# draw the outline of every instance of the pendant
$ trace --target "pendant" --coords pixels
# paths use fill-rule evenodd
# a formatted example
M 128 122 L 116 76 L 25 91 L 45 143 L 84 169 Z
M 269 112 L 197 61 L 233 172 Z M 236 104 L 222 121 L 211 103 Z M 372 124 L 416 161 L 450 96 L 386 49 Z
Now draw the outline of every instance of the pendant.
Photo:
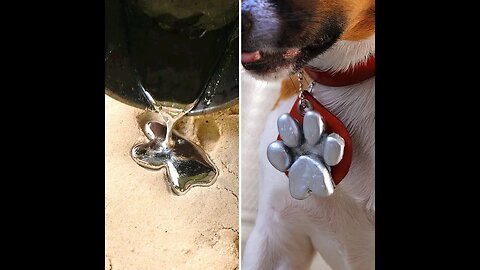
M 143 130 L 145 134 L 150 140 L 149 142 L 135 145 L 131 151 L 131 156 L 136 163 L 145 168 L 153 170 L 158 170 L 165 168 L 168 181 L 172 191 L 177 195 L 185 195 L 192 187 L 199 186 L 210 186 L 215 182 L 218 175 L 218 170 L 212 161 L 202 148 L 182 136 L 172 129 L 171 135 L 167 135 L 167 127 L 157 122 L 152 121 L 146 123 Z M 169 141 L 173 142 L 171 146 L 165 145 Z
M 277 120 L 279 134 L 276 141 L 272 142 L 267 149 L 267 157 L 272 166 L 287 175 L 289 179 L 289 189 L 292 197 L 299 200 L 305 199 L 313 193 L 321 197 L 326 197 L 333 194 L 335 187 L 347 174 L 350 167 L 352 156 L 352 146 L 350 137 L 347 130 L 341 121 L 330 112 L 307 91 L 302 91 L 293 106 L 290 112 L 282 114 Z

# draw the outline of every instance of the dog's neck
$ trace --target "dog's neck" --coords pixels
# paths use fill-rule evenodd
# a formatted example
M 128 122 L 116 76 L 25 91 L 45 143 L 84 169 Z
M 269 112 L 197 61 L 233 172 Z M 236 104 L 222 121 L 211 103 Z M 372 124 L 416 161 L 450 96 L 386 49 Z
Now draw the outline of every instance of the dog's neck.
M 371 78 L 356 84 L 339 87 L 334 87 L 323 85 L 317 83 L 313 89 L 312 93 L 314 97 L 344 122 L 350 132 L 356 132 L 355 127 L 356 123 L 361 123 L 367 119 L 371 120 L 374 119 L 375 111 L 374 101 L 375 93 L 375 76 Z M 321 70 L 339 71 L 343 71 L 358 64 L 366 60 L 375 53 L 375 38 L 373 34 L 370 38 L 360 41 L 339 41 L 335 44 L 327 51 L 310 62 L 310 65 Z
M 375 111 L 374 101 L 375 93 L 375 76 L 356 84 L 339 87 L 333 87 L 324 85 L 317 83 L 313 89 L 312 93 L 314 97 L 344 122 L 350 132 L 356 132 L 354 127 L 355 123 L 360 123 L 368 119 L 374 119 Z M 360 63 L 366 61 L 369 57 L 375 53 L 375 38 L 373 34 L 370 38 L 360 41 L 339 41 L 335 44 L 327 51 L 310 62 L 310 65 L 321 70 L 339 71 L 343 71 Z
M 333 87 L 322 85 L 317 83 L 311 92 L 315 98 L 327 108 L 343 122 L 350 134 L 352 140 L 354 153 L 352 166 L 349 173 L 341 185 L 342 189 L 348 194 L 357 200 L 365 204 L 366 208 L 374 211 L 375 205 L 374 175 L 375 143 L 375 76 L 362 82 L 356 84 L 340 87 Z M 365 60 L 370 56 L 375 53 L 375 39 L 373 35 L 371 38 L 361 41 L 339 41 L 329 50 L 309 63 L 310 65 L 322 70 L 345 70 Z
M 312 60 L 308 64 L 313 67 L 323 70 L 329 70 L 333 72 L 338 71 L 344 71 L 352 67 L 357 64 L 367 60 L 371 55 L 375 54 L 375 36 L 374 34 L 367 39 L 359 41 L 349 41 L 339 40 L 330 48 L 325 52 Z

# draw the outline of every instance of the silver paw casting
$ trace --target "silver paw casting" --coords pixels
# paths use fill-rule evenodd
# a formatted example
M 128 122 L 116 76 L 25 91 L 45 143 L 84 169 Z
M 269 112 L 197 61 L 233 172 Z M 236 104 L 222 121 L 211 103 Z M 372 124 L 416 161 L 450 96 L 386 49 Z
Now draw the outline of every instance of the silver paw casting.
M 331 195 L 334 191 L 335 185 L 332 179 L 330 167 L 338 164 L 342 159 L 345 146 L 345 142 L 343 138 L 335 133 L 327 134 L 325 130 L 325 124 L 320 114 L 315 111 L 307 111 L 304 117 L 303 126 L 288 113 L 282 114 L 277 120 L 277 125 L 279 134 L 282 140 L 273 141 L 268 147 L 267 152 L 267 157 L 272 166 L 282 172 L 288 172 L 289 184 L 289 189 L 292 197 L 299 200 L 305 199 L 312 193 L 319 196 L 324 197 Z

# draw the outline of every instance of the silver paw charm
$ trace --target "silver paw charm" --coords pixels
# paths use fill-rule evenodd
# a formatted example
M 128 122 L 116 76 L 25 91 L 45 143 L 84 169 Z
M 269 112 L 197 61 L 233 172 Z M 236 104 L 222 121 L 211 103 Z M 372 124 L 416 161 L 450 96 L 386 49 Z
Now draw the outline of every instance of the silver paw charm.
M 335 133 L 326 134 L 324 121 L 319 113 L 315 111 L 308 111 L 305 115 L 303 121 L 303 126 L 288 113 L 283 114 L 278 118 L 277 123 L 279 134 L 282 140 L 278 140 L 273 142 L 268 146 L 267 155 L 269 162 L 278 170 L 282 172 L 288 172 L 290 194 L 294 198 L 300 200 L 307 198 L 312 193 L 324 197 L 331 195 L 334 191 L 335 185 L 332 179 L 330 167 L 336 165 L 342 160 L 345 146 L 345 142 L 343 138 Z
M 171 148 L 164 148 L 162 144 L 165 141 L 166 127 L 158 122 L 151 121 L 144 125 L 143 130 L 145 135 L 151 140 L 147 143 L 136 144 L 131 151 L 131 156 L 136 163 L 143 167 L 154 170 L 166 169 L 167 177 L 170 186 L 173 192 L 177 195 L 185 195 L 192 187 L 199 186 L 210 186 L 215 182 L 218 175 L 218 170 L 206 153 L 197 145 L 186 139 L 175 131 L 173 131 L 172 137 L 175 147 Z

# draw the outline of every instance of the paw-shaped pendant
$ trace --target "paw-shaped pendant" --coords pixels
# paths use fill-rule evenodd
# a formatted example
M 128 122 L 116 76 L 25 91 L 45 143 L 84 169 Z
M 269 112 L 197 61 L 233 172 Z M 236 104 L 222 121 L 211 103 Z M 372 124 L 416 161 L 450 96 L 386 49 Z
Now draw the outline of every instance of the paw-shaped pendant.
M 167 177 L 170 186 L 173 192 L 177 195 L 185 195 L 192 187 L 199 186 L 210 186 L 215 182 L 218 175 L 218 170 L 205 151 L 199 146 L 183 137 L 174 130 L 172 136 L 174 143 L 173 148 L 164 148 L 162 143 L 165 139 L 166 127 L 158 122 L 152 121 L 145 124 L 143 128 L 144 133 L 151 140 L 147 143 L 141 143 L 134 146 L 131 151 L 131 155 L 134 161 L 141 166 L 153 170 L 166 169 Z
M 277 170 L 288 173 L 290 194 L 294 198 L 300 200 L 307 198 L 312 193 L 325 198 L 333 193 L 335 186 L 331 173 L 331 166 L 337 165 L 342 159 L 344 154 L 345 142 L 343 138 L 336 133 L 327 134 L 325 124 L 320 114 L 315 111 L 307 111 L 303 119 L 303 126 L 288 113 L 283 114 L 278 118 L 277 123 L 279 134 L 282 140 L 278 140 L 273 142 L 268 146 L 267 153 L 268 160 Z

